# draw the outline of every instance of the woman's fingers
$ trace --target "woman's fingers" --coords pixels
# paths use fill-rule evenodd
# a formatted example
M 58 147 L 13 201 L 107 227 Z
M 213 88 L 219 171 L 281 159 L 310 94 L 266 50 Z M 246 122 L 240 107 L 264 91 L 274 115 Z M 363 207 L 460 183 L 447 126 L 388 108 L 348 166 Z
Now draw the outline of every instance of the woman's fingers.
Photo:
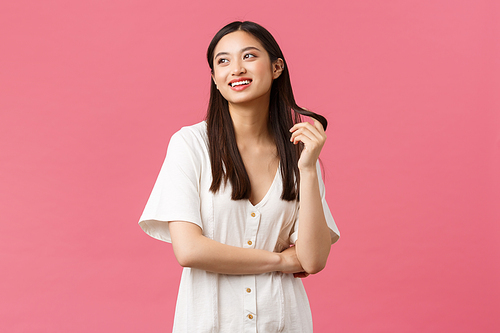
M 316 137 L 320 140 L 323 136 L 324 130 L 323 132 L 321 123 L 316 121 L 319 125 L 319 129 L 316 124 L 316 122 L 314 126 L 308 122 L 304 122 L 295 124 L 289 131 L 293 133 L 299 131 L 310 131 Z
M 326 136 L 324 128 L 322 124 L 317 120 L 313 118 L 314 125 L 320 133 L 325 134 L 325 136 Z
M 296 144 L 300 141 L 301 141 L 305 144 L 314 142 L 318 142 L 317 138 L 311 133 L 307 132 L 296 132 L 295 134 L 294 132 L 290 140 L 292 143 Z
M 305 143 L 304 144 L 306 149 L 309 150 L 314 150 L 319 149 L 320 151 L 324 144 L 325 140 L 323 139 L 319 139 L 310 132 L 308 131 L 296 130 L 298 131 L 294 132 L 291 138 L 291 142 L 295 144 L 299 142 Z
M 306 126 L 310 126 L 311 129 L 314 129 L 313 128 L 319 132 L 320 133 L 324 134 L 325 132 L 325 131 L 322 124 L 317 120 L 313 118 L 312 117 L 313 124 L 311 124 L 308 122 L 301 122 L 294 125 L 290 130 L 290 132 L 293 132 L 296 128 Z
M 326 140 L 326 136 L 322 124 L 313 118 L 314 125 L 307 122 L 304 122 L 296 124 L 290 129 L 291 135 L 290 141 L 294 144 L 301 142 L 304 144 L 304 149 L 302 152 L 298 162 L 298 166 L 300 170 L 312 169 L 315 168 L 317 160 L 320 154 L 322 148 Z
M 291 136 L 290 141 L 294 143 L 297 143 L 297 137 L 302 135 L 306 137 L 310 140 L 312 141 L 321 142 L 322 140 L 317 134 L 313 132 L 308 129 L 304 128 L 299 128 L 293 132 Z
M 299 123 L 294 125 L 290 130 L 292 134 L 290 141 L 296 143 L 295 140 L 297 136 L 302 135 L 307 136 L 311 141 L 316 141 L 322 144 L 326 140 L 326 136 L 323 129 L 321 123 L 315 120 L 315 126 L 314 126 L 307 122 Z

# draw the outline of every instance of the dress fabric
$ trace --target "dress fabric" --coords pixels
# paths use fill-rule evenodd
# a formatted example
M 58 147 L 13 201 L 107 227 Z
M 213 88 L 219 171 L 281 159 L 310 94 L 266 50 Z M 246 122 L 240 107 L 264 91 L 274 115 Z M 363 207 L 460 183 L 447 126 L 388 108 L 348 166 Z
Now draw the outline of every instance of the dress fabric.
M 281 201 L 282 180 L 279 166 L 272 184 L 264 198 L 257 205 L 252 205 L 249 200 L 231 200 L 231 186 L 229 182 L 215 194 L 209 191 L 212 179 L 209 155 L 206 121 L 190 126 L 184 127 L 172 136 L 163 165 L 139 222 L 142 229 L 151 236 L 162 241 L 171 242 L 168 221 L 184 221 L 194 223 L 200 227 L 204 236 L 222 243 L 234 246 L 280 252 L 295 242 L 297 237 L 299 202 Z M 216 332 L 230 332 L 261 333 L 274 332 L 305 333 L 312 332 L 312 318 L 307 296 L 300 278 L 294 278 L 292 274 L 276 272 L 254 275 L 224 275 L 193 268 L 183 268 L 176 307 L 173 332 L 191 333 Z M 325 215 L 332 238 L 339 233 L 325 199 L 325 191 L 318 162 L 318 177 Z

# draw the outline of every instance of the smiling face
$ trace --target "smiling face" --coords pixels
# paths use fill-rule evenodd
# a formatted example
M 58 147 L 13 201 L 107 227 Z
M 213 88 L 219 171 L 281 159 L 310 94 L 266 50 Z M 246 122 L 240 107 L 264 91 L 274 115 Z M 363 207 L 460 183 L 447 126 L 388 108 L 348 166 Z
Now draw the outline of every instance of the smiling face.
M 219 41 L 214 50 L 214 57 L 212 77 L 220 92 L 230 105 L 241 104 L 246 104 L 254 102 L 266 102 L 268 103 L 273 80 L 279 77 L 282 71 L 283 65 L 283 61 L 279 59 L 272 63 L 267 52 L 259 41 L 252 35 L 243 31 L 236 31 L 226 35 Z

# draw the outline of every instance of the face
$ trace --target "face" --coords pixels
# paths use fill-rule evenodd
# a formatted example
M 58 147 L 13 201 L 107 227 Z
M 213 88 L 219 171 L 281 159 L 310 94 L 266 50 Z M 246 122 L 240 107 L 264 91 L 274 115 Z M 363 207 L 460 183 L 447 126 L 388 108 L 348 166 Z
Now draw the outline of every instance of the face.
M 216 46 L 214 52 L 214 61 L 212 77 L 218 89 L 222 95 L 230 104 L 239 104 L 262 100 L 269 100 L 270 93 L 273 80 L 279 77 L 283 69 L 283 60 L 279 59 L 272 63 L 267 52 L 257 38 L 246 32 L 242 31 L 235 31 L 223 37 Z

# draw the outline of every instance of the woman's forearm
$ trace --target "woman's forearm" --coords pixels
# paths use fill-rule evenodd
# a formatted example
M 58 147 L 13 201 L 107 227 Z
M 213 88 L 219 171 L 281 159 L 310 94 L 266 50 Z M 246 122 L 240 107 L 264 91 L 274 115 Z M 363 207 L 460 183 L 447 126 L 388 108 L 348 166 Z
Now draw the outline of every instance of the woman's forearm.
M 316 167 L 310 169 L 300 170 L 300 203 L 299 218 L 298 237 L 296 243 L 296 249 L 298 260 L 306 272 L 312 274 L 319 272 L 325 267 L 331 246 L 331 241 L 330 230 L 326 222 L 322 205 L 322 201 L 319 189 L 318 176 Z
M 259 249 L 249 249 L 223 244 L 202 235 L 201 230 L 197 225 L 188 222 L 174 221 L 169 224 L 175 256 L 181 266 L 195 268 L 222 274 L 232 274 L 236 275 L 251 274 L 258 274 L 276 271 L 297 272 L 303 271 L 296 257 L 295 259 L 289 254 L 282 254 Z

